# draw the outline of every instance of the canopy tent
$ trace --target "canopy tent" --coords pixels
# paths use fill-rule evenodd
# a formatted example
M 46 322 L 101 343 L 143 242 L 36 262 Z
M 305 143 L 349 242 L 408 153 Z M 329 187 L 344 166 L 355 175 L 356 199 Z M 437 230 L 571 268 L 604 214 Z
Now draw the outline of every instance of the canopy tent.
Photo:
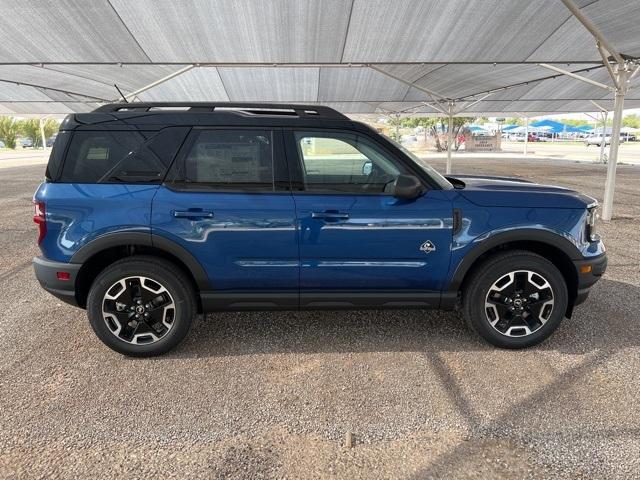
M 507 125 L 503 127 L 502 126 L 502 131 L 505 132 L 509 132 L 519 127 L 519 125 L 515 124 L 510 124 L 512 125 Z
M 597 108 L 612 109 L 616 93 L 619 118 L 623 100 L 627 108 L 640 107 L 639 76 L 635 58 L 640 56 L 640 3 L 617 0 L 410 0 L 391 2 L 384 0 L 95 0 L 28 1 L 0 0 L 0 114 L 59 114 L 90 111 L 102 103 L 120 99 L 115 83 L 130 101 L 252 101 L 320 103 L 346 113 L 428 114 L 438 116 L 504 114 L 528 116 L 544 113 L 593 111 Z M 612 143 L 609 166 L 614 173 L 616 144 Z M 613 178 L 610 174 L 606 198 L 612 195 Z M 449 151 L 446 171 L 452 169 Z M 610 214 L 606 200 L 604 218 Z
M 467 127 L 471 133 L 487 133 L 488 131 L 484 128 L 480 126 L 476 125 L 470 125 Z
M 581 133 L 582 131 L 576 127 L 559 122 L 554 121 L 546 119 L 547 120 L 543 120 L 531 123 L 531 127 L 546 127 L 548 132 L 556 134 L 567 133 Z
M 509 133 L 518 134 L 522 133 L 537 134 L 548 133 L 552 128 L 544 126 L 539 127 L 529 126 L 518 126 L 518 127 L 509 131 Z
M 595 111 L 592 99 L 611 109 L 614 92 L 601 87 L 612 84 L 592 35 L 562 2 L 543 0 L 407 0 L 395 3 L 384 0 L 273 0 L 260 3 L 252 0 L 102 0 L 28 1 L 0 0 L 0 85 L 0 113 L 33 114 L 66 113 L 91 110 L 99 103 L 119 99 L 114 83 L 132 100 L 153 101 L 253 101 L 323 103 L 346 113 L 399 112 L 444 115 L 450 101 L 461 114 L 524 114 Z M 575 0 L 581 12 L 594 22 L 616 51 L 629 56 L 640 56 L 640 3 L 621 0 Z M 633 87 L 625 99 L 628 107 L 640 106 L 640 93 Z M 591 84 L 565 75 L 557 69 L 585 77 Z M 636 74 L 631 86 L 639 85 Z

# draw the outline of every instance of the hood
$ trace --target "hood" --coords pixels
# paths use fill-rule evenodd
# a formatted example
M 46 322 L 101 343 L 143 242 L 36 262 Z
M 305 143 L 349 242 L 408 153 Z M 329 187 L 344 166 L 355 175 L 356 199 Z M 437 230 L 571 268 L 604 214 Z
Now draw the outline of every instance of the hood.
M 511 207 L 559 208 L 576 208 L 583 209 L 596 201 L 592 198 L 570 189 L 556 186 L 540 184 L 524 179 L 508 177 L 469 175 L 455 175 L 449 177 L 455 185 L 461 182 L 466 186 L 458 192 L 473 203 L 482 206 Z

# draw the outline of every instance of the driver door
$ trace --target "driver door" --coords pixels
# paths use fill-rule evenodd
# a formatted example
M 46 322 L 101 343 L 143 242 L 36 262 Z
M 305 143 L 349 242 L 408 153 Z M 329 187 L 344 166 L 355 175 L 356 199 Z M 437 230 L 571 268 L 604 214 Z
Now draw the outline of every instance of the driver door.
M 370 307 L 405 304 L 437 306 L 442 281 L 448 271 L 452 231 L 451 224 L 452 208 L 450 202 L 433 189 L 415 200 L 404 200 L 393 197 L 393 183 L 399 174 L 411 174 L 403 162 L 369 137 L 351 132 L 321 131 L 288 131 L 287 136 L 287 157 L 292 170 L 293 188 L 300 253 L 300 307 L 351 306 Z

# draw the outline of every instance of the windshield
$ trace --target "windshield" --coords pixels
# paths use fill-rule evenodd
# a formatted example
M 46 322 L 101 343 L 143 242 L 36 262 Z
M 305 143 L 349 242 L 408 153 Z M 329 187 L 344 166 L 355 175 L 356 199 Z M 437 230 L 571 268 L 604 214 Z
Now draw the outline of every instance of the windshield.
M 430 165 L 426 163 L 421 159 L 414 154 L 399 143 L 390 138 L 390 140 L 401 150 L 414 161 L 414 163 L 427 172 L 430 177 L 443 189 L 450 189 L 454 188 L 452 184 L 443 176 L 436 170 Z

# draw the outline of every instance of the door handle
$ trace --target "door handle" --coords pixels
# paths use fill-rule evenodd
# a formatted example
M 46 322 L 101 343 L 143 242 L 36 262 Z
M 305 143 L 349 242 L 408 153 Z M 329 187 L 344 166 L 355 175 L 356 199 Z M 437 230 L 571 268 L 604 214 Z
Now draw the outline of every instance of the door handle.
M 186 218 L 190 219 L 205 218 L 214 218 L 214 213 L 210 211 L 197 210 L 193 210 L 179 211 L 173 211 L 173 216 L 176 218 Z
M 312 212 L 311 217 L 315 219 L 333 220 L 348 219 L 350 214 L 347 213 L 335 211 L 326 211 L 322 212 Z

